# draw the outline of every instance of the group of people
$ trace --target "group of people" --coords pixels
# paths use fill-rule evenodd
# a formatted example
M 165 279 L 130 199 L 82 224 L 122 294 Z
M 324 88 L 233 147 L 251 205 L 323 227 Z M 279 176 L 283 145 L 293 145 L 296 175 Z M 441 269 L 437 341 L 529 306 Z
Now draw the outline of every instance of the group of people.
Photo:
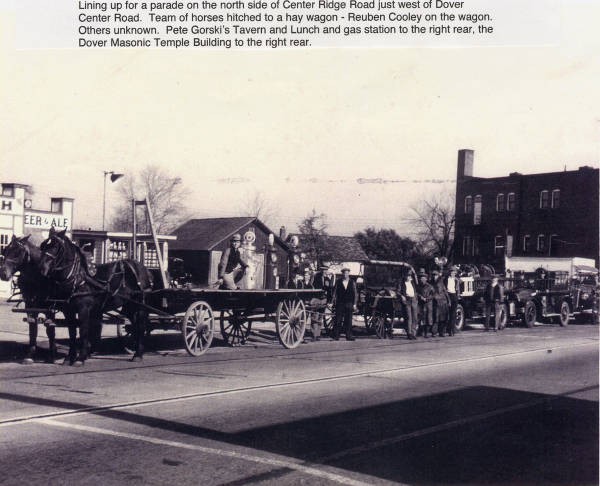
M 393 304 L 395 317 L 403 317 L 405 321 L 407 338 L 415 341 L 419 335 L 425 338 L 437 336 L 454 336 L 460 292 L 459 269 L 454 266 L 449 268 L 447 275 L 443 275 L 439 270 L 433 270 L 430 276 L 422 267 L 417 273 L 407 272 L 404 278 L 398 283 L 394 297 Z M 296 283 L 297 288 L 322 288 L 328 293 L 321 299 L 313 299 L 310 304 L 313 309 L 323 309 L 329 300 L 335 309 L 335 318 L 332 336 L 333 340 L 338 340 L 343 331 L 347 340 L 353 341 L 352 316 L 357 310 L 359 295 L 355 281 L 350 278 L 350 269 L 346 268 L 342 269 L 342 277 L 332 285 L 330 277 L 325 273 L 326 267 L 315 274 L 313 279 L 308 268 Z M 498 277 L 493 275 L 484 293 L 485 311 L 485 329 L 490 330 L 490 316 L 494 316 L 493 331 L 500 330 L 501 306 L 504 298 L 502 285 L 498 284 Z M 321 331 L 320 326 L 322 319 L 311 319 L 313 340 L 319 340 Z M 388 338 L 393 338 L 394 319 L 385 326 Z M 371 312 L 377 308 L 379 298 L 375 297 L 371 305 Z
M 407 336 L 408 340 L 415 340 L 419 334 L 425 338 L 437 335 L 441 337 L 455 335 L 456 311 L 460 294 L 460 287 L 457 275 L 459 270 L 455 267 L 451 267 L 447 276 L 443 277 L 439 270 L 433 270 L 430 280 L 426 270 L 421 268 L 416 275 L 416 283 L 412 272 L 408 272 L 398 288 L 399 301 L 396 310 L 403 310 L 406 323 Z M 393 336 L 391 326 L 388 331 L 389 337 Z
M 403 317 L 406 325 L 407 339 L 414 340 L 419 336 L 426 338 L 430 336 L 453 336 L 455 332 L 457 309 L 460 296 L 459 268 L 452 265 L 445 276 L 437 269 L 432 271 L 431 278 L 423 267 L 416 273 L 408 270 L 402 280 L 397 283 L 394 302 L 394 318 Z M 342 278 L 335 280 L 326 267 L 316 268 L 306 267 L 303 274 L 297 275 L 287 283 L 289 288 L 310 289 L 323 289 L 323 296 L 311 299 L 310 306 L 316 317 L 310 320 L 313 340 L 319 340 L 326 306 L 330 301 L 335 310 L 335 318 L 332 335 L 333 340 L 339 340 L 343 329 L 347 340 L 353 341 L 352 316 L 357 310 L 359 294 L 355 281 L 350 278 L 350 268 L 342 268 Z M 236 233 L 231 239 L 230 246 L 223 254 L 219 266 L 219 284 L 225 289 L 236 289 L 239 280 L 248 264 L 243 259 L 239 250 L 242 236 Z M 501 307 L 503 300 L 503 287 L 498 284 L 498 276 L 493 276 L 484 294 L 485 306 L 485 329 L 489 331 L 491 314 L 495 315 L 494 330 L 500 330 Z M 394 319 L 386 325 L 387 336 L 392 339 Z M 371 304 L 373 312 L 377 307 L 380 297 L 376 297 Z

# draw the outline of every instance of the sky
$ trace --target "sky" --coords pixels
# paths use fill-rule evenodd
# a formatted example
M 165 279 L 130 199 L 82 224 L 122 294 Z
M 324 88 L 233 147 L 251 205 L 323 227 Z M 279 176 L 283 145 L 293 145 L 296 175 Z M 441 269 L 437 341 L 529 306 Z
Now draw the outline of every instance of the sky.
M 559 2 L 560 29 L 553 43 L 543 45 L 472 48 L 334 49 L 248 51 L 17 49 L 14 45 L 14 18 L 0 12 L 0 107 L 0 181 L 31 184 L 34 188 L 34 208 L 49 209 L 49 197 L 75 197 L 75 228 L 101 228 L 103 170 L 131 174 L 147 164 L 159 164 L 174 176 L 181 176 L 190 192 L 188 204 L 193 217 L 238 216 L 245 200 L 258 191 L 277 213 L 269 222 L 274 230 L 284 223 L 290 230 L 313 209 L 327 215 L 330 234 L 348 235 L 368 227 L 393 228 L 408 236 L 415 230 L 406 223 L 412 205 L 423 199 L 454 191 L 457 151 L 466 147 L 475 151 L 474 175 L 482 177 L 573 169 L 585 164 L 598 167 L 600 158 L 600 41 L 594 21 L 600 12 L 598 1 Z M 107 191 L 108 214 L 116 208 L 116 181 Z

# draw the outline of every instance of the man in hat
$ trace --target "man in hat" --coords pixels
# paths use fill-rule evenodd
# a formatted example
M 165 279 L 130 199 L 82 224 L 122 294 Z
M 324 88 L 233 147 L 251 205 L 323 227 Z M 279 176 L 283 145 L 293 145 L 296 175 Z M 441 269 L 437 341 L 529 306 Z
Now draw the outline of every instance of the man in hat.
M 242 259 L 240 250 L 241 242 L 241 235 L 237 233 L 231 236 L 230 245 L 225 251 L 222 256 L 218 267 L 219 275 L 219 283 L 226 289 L 232 290 L 237 289 L 237 283 L 242 277 L 246 268 L 248 267 L 248 263 Z
M 416 334 L 418 323 L 418 304 L 417 293 L 411 272 L 407 272 L 401 284 L 400 289 L 401 300 L 404 306 L 407 329 L 406 327 L 407 335 L 408 340 L 416 340 Z
M 338 341 L 340 336 L 342 321 L 345 327 L 346 339 L 350 341 L 355 340 L 352 331 L 352 315 L 353 311 L 357 310 L 358 293 L 355 282 L 350 279 L 350 268 L 342 268 L 342 278 L 336 283 L 333 295 L 333 306 L 335 306 L 335 325 L 333 333 L 333 339 Z
M 449 336 L 453 336 L 455 332 L 456 312 L 460 295 L 460 284 L 457 277 L 458 271 L 458 267 L 452 266 L 449 271 L 449 274 L 446 279 L 445 283 L 447 294 L 449 298 L 449 314 L 446 327 L 446 331 Z
M 432 329 L 432 337 L 437 333 L 441 338 L 445 335 L 446 322 L 448 318 L 448 307 L 449 301 L 448 297 L 441 274 L 438 270 L 433 270 L 432 275 L 432 287 L 434 288 L 433 303 L 433 311 L 434 323 Z
M 490 320 L 492 309 L 494 310 L 494 332 L 497 332 L 500 327 L 500 321 L 502 309 L 502 304 L 504 300 L 504 290 L 501 284 L 499 286 L 498 277 L 496 274 L 492 275 L 490 283 L 486 287 L 484 295 L 485 307 L 485 330 L 489 331 Z
M 428 276 L 424 268 L 420 268 L 418 274 L 419 283 L 417 286 L 417 292 L 419 308 L 419 321 L 422 327 L 422 333 L 424 338 L 428 338 L 428 331 L 432 332 L 433 320 L 433 305 L 434 289 L 432 285 L 428 283 Z

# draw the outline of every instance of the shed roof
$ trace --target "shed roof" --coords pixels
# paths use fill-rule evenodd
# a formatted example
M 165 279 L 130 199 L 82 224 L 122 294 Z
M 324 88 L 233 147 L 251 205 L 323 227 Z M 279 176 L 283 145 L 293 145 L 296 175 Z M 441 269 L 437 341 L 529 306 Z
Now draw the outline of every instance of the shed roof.
M 190 250 L 209 251 L 213 249 L 220 243 L 228 239 L 234 234 L 249 224 L 253 223 L 260 228 L 266 233 L 273 233 L 270 229 L 256 217 L 231 217 L 227 218 L 213 218 L 191 219 L 172 232 L 173 235 L 177 236 L 177 240 L 169 244 L 172 250 Z M 275 236 L 275 240 L 281 245 L 287 248 L 286 244 Z

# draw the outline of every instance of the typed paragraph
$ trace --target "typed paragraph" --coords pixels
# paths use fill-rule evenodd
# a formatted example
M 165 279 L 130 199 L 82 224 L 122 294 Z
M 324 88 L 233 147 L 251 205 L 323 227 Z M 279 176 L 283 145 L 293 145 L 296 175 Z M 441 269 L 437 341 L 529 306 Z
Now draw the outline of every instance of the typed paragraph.
M 395 0 L 206 0 L 187 2 L 139 2 L 138 1 L 97 2 L 79 1 L 76 14 L 78 33 L 77 44 L 79 48 L 165 48 L 254 49 L 340 47 L 393 47 L 407 45 L 434 45 L 441 40 L 459 45 L 477 45 L 479 38 L 493 37 L 496 28 L 494 12 L 480 9 L 481 5 L 477 0 L 454 1 L 434 0 L 401 1 Z

